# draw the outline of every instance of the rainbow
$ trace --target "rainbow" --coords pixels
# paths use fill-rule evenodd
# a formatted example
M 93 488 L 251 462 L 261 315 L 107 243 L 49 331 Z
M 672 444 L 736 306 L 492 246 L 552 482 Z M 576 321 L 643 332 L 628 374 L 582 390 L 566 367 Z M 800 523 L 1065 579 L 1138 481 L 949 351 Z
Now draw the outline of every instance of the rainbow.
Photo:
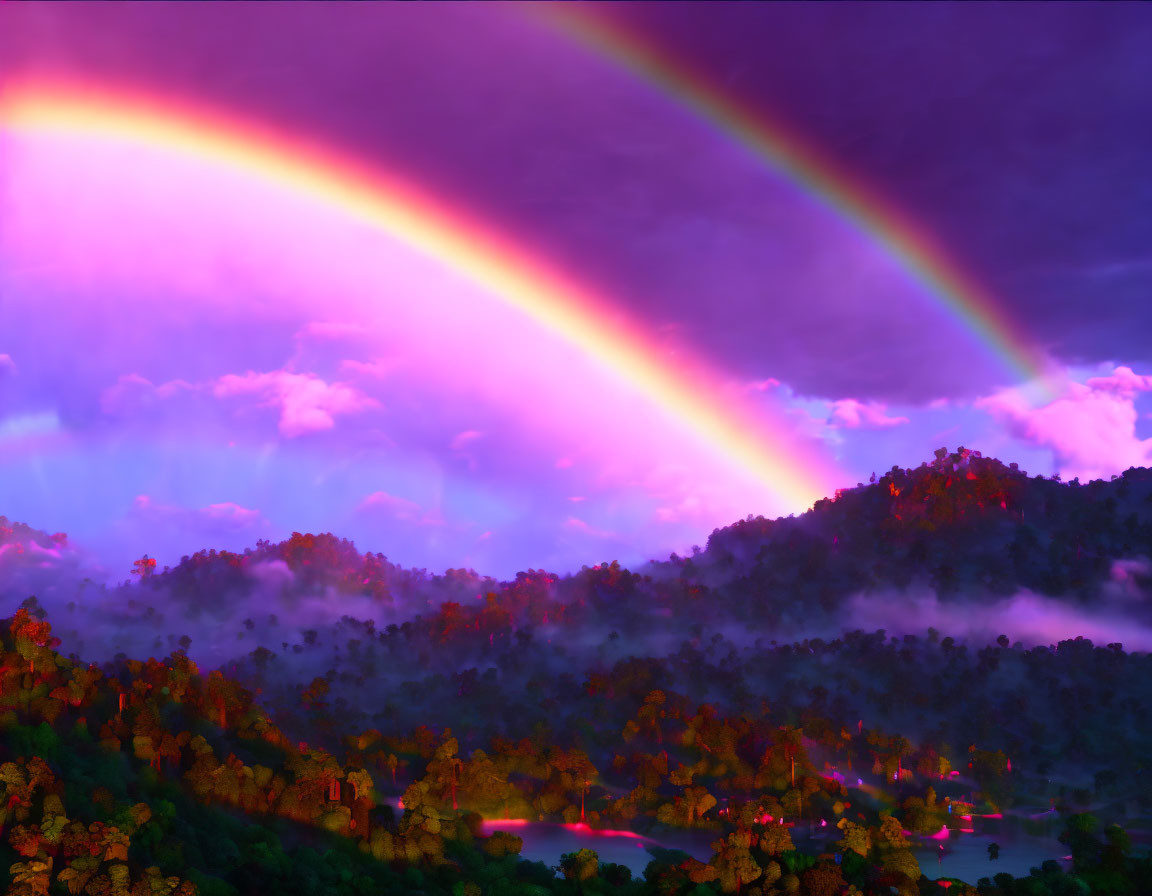
M 783 415 L 773 418 L 740 402 L 711 370 L 678 357 L 675 368 L 664 360 L 652 339 L 623 319 L 610 303 L 457 209 L 426 195 L 394 173 L 368 167 L 328 148 L 165 97 L 146 96 L 105 86 L 36 80 L 12 84 L 0 94 L 0 131 L 31 136 L 116 137 L 216 164 L 322 203 L 355 220 L 369 224 L 475 284 L 585 353 L 623 384 L 645 396 L 689 436 L 700 440 L 732 469 L 744 473 L 789 510 L 803 510 L 844 482 L 844 475 L 798 440 Z
M 787 123 L 722 92 L 706 76 L 590 4 L 549 3 L 522 7 L 574 40 L 624 68 L 746 150 L 785 177 L 811 199 L 835 213 L 852 228 L 887 252 L 942 310 L 972 334 L 987 352 L 1013 376 L 1036 383 L 1040 395 L 1053 398 L 1058 374 L 1048 358 L 1022 334 L 991 293 L 959 265 L 927 229 L 862 182 Z

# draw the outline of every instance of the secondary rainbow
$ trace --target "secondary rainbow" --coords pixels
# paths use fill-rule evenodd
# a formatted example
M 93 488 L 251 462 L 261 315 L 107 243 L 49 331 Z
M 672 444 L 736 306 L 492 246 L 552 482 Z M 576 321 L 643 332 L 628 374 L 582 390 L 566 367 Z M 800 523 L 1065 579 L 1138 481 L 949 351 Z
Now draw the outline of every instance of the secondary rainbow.
M 846 480 L 830 462 L 800 445 L 781 416 L 769 418 L 726 396 L 715 373 L 699 365 L 667 365 L 647 336 L 612 312 L 611 304 L 461 211 L 437 201 L 393 173 L 369 167 L 324 147 L 166 97 L 145 96 L 105 86 L 35 81 L 9 86 L 0 96 L 0 131 L 41 136 L 56 134 L 111 136 L 198 158 L 325 203 L 352 218 L 369 223 L 476 284 L 576 346 L 612 372 L 625 385 L 643 393 L 671 419 L 792 509 L 803 510 Z
M 783 121 L 728 95 L 683 61 L 589 4 L 551 3 L 522 7 L 604 58 L 625 68 L 669 99 L 710 125 L 718 132 L 745 148 L 813 199 L 828 208 L 869 239 L 880 245 L 938 306 L 970 332 L 1012 375 L 1038 384 L 1041 395 L 1054 398 L 1055 370 L 1042 352 L 1021 334 L 992 294 L 971 274 L 965 271 L 925 227 L 905 214 Z

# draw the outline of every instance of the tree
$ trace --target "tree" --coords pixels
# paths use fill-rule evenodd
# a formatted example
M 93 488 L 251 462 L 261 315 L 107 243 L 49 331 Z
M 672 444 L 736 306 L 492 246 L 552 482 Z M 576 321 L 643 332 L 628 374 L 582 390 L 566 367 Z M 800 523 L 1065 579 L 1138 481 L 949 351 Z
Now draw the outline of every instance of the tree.
M 156 560 L 145 555 L 133 562 L 133 568 L 130 574 L 139 576 L 141 580 L 149 578 L 155 573 L 156 565 Z
M 871 850 L 872 844 L 871 832 L 865 827 L 849 821 L 845 818 L 841 818 L 837 825 L 844 833 L 843 838 L 836 843 L 837 847 L 846 851 L 850 850 L 866 858 Z
M 789 828 L 782 824 L 770 824 L 765 827 L 759 843 L 760 849 L 771 856 L 777 856 L 785 852 L 789 852 L 795 849 Z
M 800 878 L 802 885 L 802 892 L 810 896 L 839 896 L 846 884 L 843 874 L 839 866 L 822 862 L 802 872 Z
M 581 882 L 596 878 L 599 870 L 599 860 L 596 851 L 584 848 L 574 853 L 562 854 L 559 865 L 566 879 Z
M 51 879 L 52 858 L 47 857 L 43 859 L 33 859 L 27 862 L 19 862 L 12 865 L 9 870 L 12 878 L 12 885 L 7 892 L 11 896 L 47 896 Z
M 880 860 L 882 868 L 887 871 L 901 896 L 915 896 L 919 891 L 917 883 L 921 876 L 921 870 L 915 857 L 908 849 L 895 849 L 883 855 Z
M 714 854 L 710 863 L 716 870 L 722 891 L 728 893 L 739 892 L 743 885 L 754 881 L 762 875 L 762 869 L 753 858 L 750 851 L 752 836 L 749 831 L 731 833 L 725 840 L 719 840 L 711 844 Z

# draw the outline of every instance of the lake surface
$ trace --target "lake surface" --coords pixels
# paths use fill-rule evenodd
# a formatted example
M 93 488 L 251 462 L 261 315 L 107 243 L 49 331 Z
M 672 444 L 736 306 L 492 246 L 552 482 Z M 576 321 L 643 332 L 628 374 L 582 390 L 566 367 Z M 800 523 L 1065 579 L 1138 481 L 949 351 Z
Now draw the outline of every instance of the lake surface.
M 515 824 L 497 820 L 484 822 L 485 833 L 503 829 L 523 839 L 522 858 L 532 861 L 539 861 L 551 866 L 557 865 L 562 855 L 586 848 L 595 851 L 603 864 L 608 862 L 628 866 L 636 877 L 641 876 L 652 857 L 646 848 L 652 846 L 683 850 L 701 861 L 707 861 L 712 857 L 711 843 L 720 837 L 719 832 L 703 831 L 671 832 L 657 840 L 627 831 L 598 831 L 579 824 L 569 825 L 534 822 Z
M 1008 873 L 1016 877 L 1027 877 L 1033 867 L 1039 868 L 1045 860 L 1056 860 L 1066 869 L 1071 862 L 1064 860 L 1068 849 L 1053 836 L 1026 833 L 1022 818 L 1010 813 L 1009 817 L 991 816 L 960 816 L 956 823 L 959 827 L 949 826 L 930 837 L 915 837 L 918 847 L 913 850 L 925 874 L 931 878 L 943 876 L 956 877 L 974 885 L 981 877 L 993 878 L 997 873 Z M 1000 846 L 998 858 L 991 861 L 987 847 L 994 842 Z M 1051 833 L 1060 827 L 1054 822 L 1056 814 L 1052 813 Z M 1050 813 L 1041 813 L 1032 819 L 1046 819 Z
M 923 873 L 932 879 L 945 876 L 957 878 L 974 885 L 980 878 L 1002 873 L 1023 877 L 1047 860 L 1062 861 L 1066 848 L 1054 838 L 1025 834 L 1009 819 L 978 819 L 963 822 L 966 832 L 955 827 L 931 837 L 912 836 L 913 849 Z M 647 847 L 679 849 L 706 863 L 712 856 L 711 843 L 721 836 L 719 831 L 698 830 L 666 831 L 653 838 L 627 831 L 597 831 L 580 824 L 563 824 L 512 819 L 486 821 L 483 826 L 486 833 L 503 830 L 522 838 L 521 856 L 530 861 L 539 861 L 549 866 L 557 866 L 562 855 L 586 848 L 595 851 L 602 863 L 610 862 L 630 867 L 635 877 L 641 876 L 652 858 Z M 840 833 L 829 828 L 809 830 L 805 825 L 792 828 L 793 841 L 798 849 L 805 852 L 832 851 L 831 843 Z M 987 848 L 993 841 L 1001 847 L 998 860 L 990 860 Z M 398 799 L 390 798 L 388 803 L 398 807 Z M 945 848 L 941 858 L 939 845 Z

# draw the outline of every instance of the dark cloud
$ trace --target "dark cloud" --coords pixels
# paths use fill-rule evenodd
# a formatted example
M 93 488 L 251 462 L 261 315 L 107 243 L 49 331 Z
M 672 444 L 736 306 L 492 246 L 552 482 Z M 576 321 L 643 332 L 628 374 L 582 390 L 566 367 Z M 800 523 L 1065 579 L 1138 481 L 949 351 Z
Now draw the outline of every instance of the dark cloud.
M 1047 6 L 926 4 L 914 8 L 883 4 L 833 5 L 759 4 L 708 8 L 706 28 L 700 3 L 667 5 L 612 4 L 612 13 L 712 74 L 732 74 L 728 89 L 758 108 L 779 114 L 927 226 L 966 268 L 980 275 L 1027 334 L 1066 362 L 1088 363 L 1124 357 L 1147 362 L 1150 346 L 1140 335 L 1152 325 L 1152 272 L 1146 251 L 1152 237 L 1152 181 L 1145 162 L 1152 148 L 1152 118 L 1146 114 L 1152 94 L 1152 15 L 1138 5 L 1092 6 L 1065 3 Z M 873 395 L 892 397 L 904 390 L 893 380 L 868 385 Z M 818 378 L 804 376 L 796 384 L 819 391 Z M 1117 267 L 1110 281 L 1087 272 Z

